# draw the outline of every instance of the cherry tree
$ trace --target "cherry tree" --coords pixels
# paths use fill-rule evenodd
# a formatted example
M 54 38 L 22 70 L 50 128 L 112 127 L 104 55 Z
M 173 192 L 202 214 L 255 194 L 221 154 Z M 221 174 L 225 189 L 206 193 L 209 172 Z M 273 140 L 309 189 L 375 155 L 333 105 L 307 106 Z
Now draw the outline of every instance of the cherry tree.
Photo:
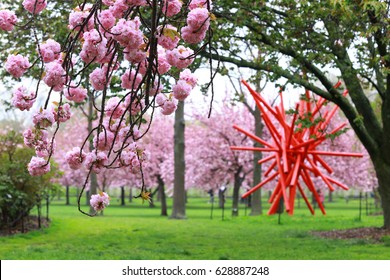
M 73 105 L 82 102 L 88 97 L 97 120 L 80 146 L 75 145 L 66 156 L 70 169 L 86 168 L 88 172 L 82 191 L 87 185 L 89 176 L 94 173 L 99 175 L 105 168 L 114 169 L 121 168 L 131 172 L 141 172 L 145 151 L 139 148 L 137 143 L 148 131 L 148 127 L 144 128 L 144 116 L 148 111 L 152 116 L 157 108 L 165 115 L 171 114 L 175 111 L 178 101 L 184 101 L 196 84 L 196 79 L 188 68 L 193 61 L 199 50 L 207 48 L 211 51 L 211 21 L 215 18 L 211 12 L 212 6 L 211 0 L 195 0 L 183 2 L 179 0 L 112 0 L 81 1 L 69 14 L 68 28 L 69 32 L 63 44 L 51 39 L 49 34 L 37 29 L 35 23 L 40 20 L 40 15 L 48 6 L 47 0 L 23 0 L 22 5 L 29 18 L 28 22 L 19 22 L 17 14 L 5 5 L 0 7 L 0 31 L 14 35 L 18 28 L 30 28 L 36 51 L 26 56 L 10 53 L 4 65 L 5 70 L 17 81 L 35 71 L 36 87 L 34 91 L 21 86 L 15 88 L 12 104 L 21 110 L 31 110 L 34 102 L 42 93 L 43 86 L 49 88 L 44 106 L 34 109 L 33 126 L 24 133 L 29 147 L 35 148 L 37 155 L 33 157 L 29 165 L 29 171 L 32 176 L 46 174 L 50 169 L 50 159 L 55 151 L 55 138 L 62 124 L 71 118 Z M 100 210 L 106 206 L 106 194 L 100 193 L 92 199 L 95 210 Z M 142 184 L 140 198 L 149 199 Z M 93 138 L 93 149 L 88 149 L 87 140 Z
M 191 156 L 187 157 L 189 169 L 187 177 L 191 178 L 193 185 L 202 186 L 207 191 L 210 189 L 215 189 L 224 184 L 233 183 L 233 215 L 238 215 L 239 191 L 243 184 L 250 180 L 249 176 L 253 170 L 253 153 L 238 153 L 230 149 L 230 146 L 251 144 L 250 140 L 246 137 L 237 133 L 232 127 L 234 123 L 246 128 L 249 131 L 254 129 L 254 120 L 246 107 L 237 105 L 233 106 L 226 103 L 221 108 L 219 112 L 214 111 L 212 118 L 207 118 L 203 116 L 197 116 L 197 120 L 193 125 L 189 127 L 188 143 Z
M 173 157 L 173 119 L 169 117 L 160 117 L 152 122 L 149 132 L 142 140 L 142 142 L 150 156 L 147 164 L 143 170 L 145 175 L 144 177 L 148 180 L 150 185 L 157 185 L 157 189 L 161 202 L 161 216 L 167 216 L 167 207 L 165 189 L 167 174 L 164 169 L 166 162 L 172 163 Z M 174 181 L 170 177 L 169 182 Z

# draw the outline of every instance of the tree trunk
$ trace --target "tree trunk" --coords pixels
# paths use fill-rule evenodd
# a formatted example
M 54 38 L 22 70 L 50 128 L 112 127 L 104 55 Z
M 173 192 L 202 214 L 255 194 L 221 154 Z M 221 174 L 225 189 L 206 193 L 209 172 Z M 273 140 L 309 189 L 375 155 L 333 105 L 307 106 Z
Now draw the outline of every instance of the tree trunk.
M 46 220 L 49 221 L 49 211 L 50 199 L 48 193 L 46 196 Z
M 333 202 L 333 193 L 334 192 L 330 191 L 328 193 L 328 202 Z
M 154 198 L 157 191 L 158 191 L 158 186 L 155 191 L 152 191 L 152 189 L 150 189 L 150 199 L 149 208 L 155 208 Z
M 66 205 L 70 205 L 69 192 L 69 186 L 66 186 Z
M 232 216 L 238 216 L 239 212 L 239 192 L 243 178 L 239 176 L 242 169 L 242 167 L 240 167 L 236 172 L 234 178 L 233 197 L 232 212 Z
M 129 202 L 131 203 L 133 199 L 133 189 L 134 188 L 130 187 L 129 192 Z
M 121 206 L 125 206 L 125 187 L 123 186 L 121 186 Z
M 161 204 L 161 216 L 168 216 L 167 209 L 166 195 L 165 194 L 164 182 L 160 175 L 157 177 L 158 181 L 158 193 L 160 198 Z
M 388 165 L 382 161 L 375 161 L 374 164 L 378 180 L 378 186 L 379 184 L 378 191 L 379 192 L 381 199 L 381 205 L 383 210 L 384 224 L 384 228 L 389 229 L 390 229 L 390 165 Z
M 90 191 L 89 190 L 85 192 L 86 200 L 86 204 L 87 206 L 90 205 Z
M 174 180 L 173 203 L 173 207 L 171 217 L 173 219 L 186 219 L 185 208 L 185 152 L 184 133 L 185 129 L 184 112 L 184 101 L 179 101 L 175 114 L 174 135 Z
M 38 219 L 38 227 L 40 230 L 41 226 L 41 205 L 42 207 L 41 203 L 41 200 L 40 197 L 37 205 Z
M 261 192 L 261 188 L 260 188 L 252 194 L 251 208 L 251 212 L 250 215 L 253 216 L 261 215 L 262 213 Z M 254 186 L 261 182 L 262 172 L 261 167 L 262 166 L 258 164 L 258 161 L 262 159 L 262 153 L 260 152 L 254 152 L 254 159 L 253 163 L 254 167 L 253 172 L 253 184 Z M 254 111 L 255 125 L 255 135 L 259 137 L 263 136 L 262 135 L 263 129 L 263 125 L 262 125 L 260 112 L 257 106 L 256 106 Z M 254 147 L 261 147 L 261 145 L 256 141 L 254 141 Z M 260 92 L 260 90 L 257 91 Z

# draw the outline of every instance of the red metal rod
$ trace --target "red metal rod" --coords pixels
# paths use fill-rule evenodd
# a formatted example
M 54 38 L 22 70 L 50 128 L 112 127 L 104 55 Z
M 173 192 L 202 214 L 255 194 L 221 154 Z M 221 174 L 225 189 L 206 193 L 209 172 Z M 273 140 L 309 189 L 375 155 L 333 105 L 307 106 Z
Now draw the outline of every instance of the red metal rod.
M 260 165 L 276 157 L 275 156 L 274 154 L 272 155 L 271 155 L 260 160 L 259 159 L 257 163 Z
M 249 151 L 253 151 L 270 152 L 277 152 L 280 150 L 273 148 L 268 148 L 252 147 L 236 146 L 230 146 L 230 149 L 233 150 L 238 150 Z
M 359 158 L 363 157 L 363 154 L 361 153 L 352 153 L 340 152 L 322 151 L 312 150 L 307 153 L 309 154 L 316 155 L 333 156 L 351 157 L 359 157 Z
M 275 160 L 270 166 L 264 174 L 265 177 L 266 175 L 266 178 L 269 174 L 277 164 L 276 158 Z
M 235 129 L 243 133 L 252 139 L 265 146 L 272 148 L 274 148 L 275 147 L 269 144 L 269 143 L 257 136 L 249 132 L 238 126 L 234 124 L 233 127 Z
M 301 186 L 300 187 L 300 183 L 298 181 L 297 185 L 302 197 L 306 203 L 306 205 L 307 205 L 309 209 L 313 216 L 315 213 L 315 212 L 312 206 L 306 196 Z
M 326 171 L 330 174 L 334 173 L 333 172 L 333 169 L 317 154 L 313 154 L 313 159 L 321 164 Z
M 285 178 L 285 174 L 283 171 L 283 169 L 279 155 L 277 155 L 276 158 L 277 163 L 279 171 L 280 178 L 279 179 L 281 183 L 281 187 L 283 195 L 283 197 L 285 204 L 286 211 L 289 211 L 290 209 L 289 201 L 287 195 L 286 190 L 286 186 L 287 186 Z
M 338 185 L 339 186 L 345 190 L 349 190 L 349 188 L 347 186 L 340 182 L 332 178 L 325 175 L 325 176 L 328 180 L 334 184 Z

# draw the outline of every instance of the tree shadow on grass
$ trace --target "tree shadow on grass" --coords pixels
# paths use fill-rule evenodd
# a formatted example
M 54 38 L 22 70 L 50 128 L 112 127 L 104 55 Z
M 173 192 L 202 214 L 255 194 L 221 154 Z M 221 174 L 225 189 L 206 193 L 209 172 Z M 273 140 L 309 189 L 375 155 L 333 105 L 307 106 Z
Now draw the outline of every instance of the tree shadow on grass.
M 390 237 L 390 230 L 378 227 L 365 227 L 361 228 L 357 228 L 340 230 L 322 231 L 312 231 L 311 233 L 316 236 L 323 238 L 338 239 L 355 239 L 364 240 L 377 243 L 389 243 Z
M 9 236 L 22 233 L 26 233 L 32 231 L 39 230 L 48 227 L 50 224 L 50 219 L 48 220 L 45 218 L 41 217 L 40 219 L 41 227 L 39 227 L 39 221 L 37 216 L 29 216 L 25 218 L 24 218 L 23 222 L 21 221 L 13 227 L 9 227 L 1 228 L 0 231 L 0 236 Z

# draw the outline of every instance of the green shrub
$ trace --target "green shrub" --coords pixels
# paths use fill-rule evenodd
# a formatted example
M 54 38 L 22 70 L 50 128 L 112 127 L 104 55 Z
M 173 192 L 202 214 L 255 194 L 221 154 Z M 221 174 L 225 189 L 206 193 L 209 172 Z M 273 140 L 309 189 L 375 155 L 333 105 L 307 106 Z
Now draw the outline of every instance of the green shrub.
M 53 170 L 43 176 L 39 176 L 33 177 L 28 173 L 27 166 L 31 158 L 35 154 L 33 150 L 23 147 L 21 135 L 16 132 L 11 131 L 4 135 L 0 135 L 0 228 L 9 227 L 14 227 L 20 220 L 29 215 L 31 209 L 38 204 L 39 204 L 43 197 L 49 193 L 53 187 L 51 180 L 56 171 L 55 164 L 51 164 Z

